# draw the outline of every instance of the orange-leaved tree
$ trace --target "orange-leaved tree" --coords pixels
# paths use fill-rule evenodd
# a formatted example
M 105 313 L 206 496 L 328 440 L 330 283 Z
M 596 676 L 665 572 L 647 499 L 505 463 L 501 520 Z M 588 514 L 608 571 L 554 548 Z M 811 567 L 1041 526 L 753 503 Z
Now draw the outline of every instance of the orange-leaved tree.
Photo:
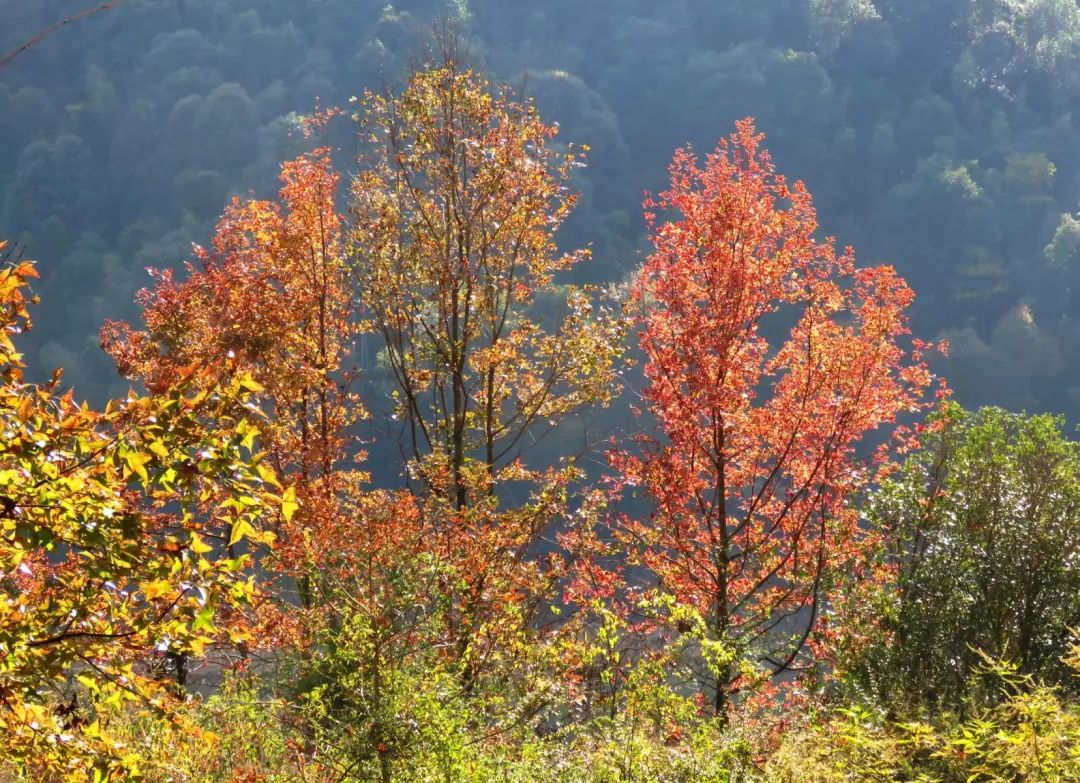
M 157 654 L 182 659 L 220 641 L 238 643 L 249 639 L 245 615 L 254 595 L 249 559 L 230 550 L 244 540 L 268 541 L 258 522 L 281 498 L 264 490 L 263 476 L 272 476 L 253 453 L 256 382 L 243 373 L 217 384 L 212 367 L 177 368 L 177 379 L 167 394 L 111 402 L 102 413 L 76 403 L 70 391 L 61 395 L 59 371 L 43 386 L 25 381 L 22 361 L 9 338 L 28 327 L 26 283 L 36 273 L 27 261 L 0 267 L 0 556 L 0 751 L 5 761 L 46 780 L 129 780 L 138 762 L 108 734 L 107 715 L 125 705 L 168 717 L 174 696 L 149 662 Z
M 235 199 L 220 219 L 211 249 L 199 249 L 182 282 L 168 272 L 159 273 L 156 287 L 140 294 L 146 330 L 111 322 L 103 332 L 103 342 L 123 373 L 161 391 L 172 387 L 179 368 L 192 363 L 216 365 L 223 373 L 247 372 L 258 381 L 267 416 L 261 424 L 261 444 L 283 488 L 284 512 L 276 521 L 277 542 L 260 561 L 266 576 L 277 582 L 260 607 L 259 648 L 276 651 L 287 696 L 328 686 L 327 699 L 336 699 L 336 712 L 322 712 L 306 727 L 305 742 L 328 771 L 367 761 L 385 776 L 405 741 L 393 733 L 406 719 L 395 711 L 392 692 L 399 672 L 430 652 L 430 639 L 423 638 L 431 605 L 429 541 L 416 504 L 408 493 L 371 489 L 355 424 L 367 414 L 350 387 L 356 375 L 346 365 L 359 324 L 344 256 L 342 219 L 334 207 L 338 181 L 328 147 L 318 147 L 282 165 L 280 201 Z M 299 725 L 304 710 L 319 713 L 317 696 L 293 702 L 289 721 Z M 328 111 L 306 121 L 309 132 L 319 131 L 334 113 Z M 354 675 L 363 681 L 357 688 L 337 687 Z
M 642 493 L 653 509 L 649 517 L 615 516 L 609 532 L 638 576 L 644 629 L 655 638 L 682 637 L 701 690 L 719 716 L 725 713 L 731 694 L 757 676 L 764 682 L 786 671 L 807 669 L 822 658 L 830 628 L 830 590 L 839 580 L 856 578 L 867 568 L 868 538 L 850 501 L 874 477 L 873 462 L 887 458 L 885 447 L 859 449 L 865 436 L 929 405 L 923 397 L 933 380 L 921 357 L 927 345 L 908 338 L 906 311 L 914 295 L 891 267 L 857 268 L 851 249 L 838 252 L 832 239 L 815 239 L 818 226 L 811 198 L 801 181 L 790 185 L 775 169 L 749 118 L 701 164 L 689 148 L 677 151 L 670 169 L 670 189 L 645 205 L 653 248 L 633 286 L 647 383 L 642 395 L 659 428 L 656 437 L 641 436 L 638 450 L 618 449 L 611 456 L 621 489 Z
M 101 340 L 125 376 L 143 381 L 151 390 L 168 390 L 177 379 L 177 370 L 193 363 L 214 363 L 226 373 L 247 372 L 263 386 L 259 396 L 267 402 L 267 418 L 261 429 L 262 443 L 296 513 L 280 519 L 273 563 L 283 573 L 293 576 L 302 606 L 314 603 L 312 577 L 326 546 L 316 538 L 322 533 L 332 535 L 339 495 L 357 492 L 366 475 L 355 467 L 348 428 L 364 415 L 362 405 L 349 389 L 351 375 L 341 367 L 355 329 L 341 246 L 341 220 L 334 203 L 338 177 L 331 165 L 329 148 L 319 147 L 282 165 L 280 202 L 235 198 L 220 219 L 211 248 L 196 248 L 196 263 L 188 265 L 186 278 L 178 282 L 170 270 L 156 272 L 157 286 L 139 293 L 146 329 L 139 332 L 122 323 L 106 323 Z M 308 132 L 318 129 L 332 114 L 328 112 L 308 120 Z
M 580 473 L 571 453 L 559 453 L 543 465 L 528 461 L 527 447 L 580 410 L 606 404 L 615 393 L 623 319 L 596 304 L 595 291 L 559 283 L 558 276 L 588 258 L 588 251 L 561 252 L 554 236 L 576 202 L 569 181 L 582 153 L 555 147 L 556 128 L 543 122 L 533 107 L 460 65 L 451 41 L 438 62 L 412 75 L 402 93 L 390 97 L 366 93 L 358 118 L 364 150 L 352 189 L 353 226 L 350 246 L 361 302 L 383 341 L 382 357 L 390 375 L 409 477 L 424 503 L 425 518 L 439 558 L 449 566 L 441 588 L 450 601 L 441 646 L 468 691 L 483 671 L 512 669 L 507 660 L 525 648 L 510 640 L 535 631 L 538 611 L 551 604 L 558 557 L 547 570 L 536 556 L 541 535 L 568 510 L 570 488 Z M 520 500 L 511 503 L 510 486 Z

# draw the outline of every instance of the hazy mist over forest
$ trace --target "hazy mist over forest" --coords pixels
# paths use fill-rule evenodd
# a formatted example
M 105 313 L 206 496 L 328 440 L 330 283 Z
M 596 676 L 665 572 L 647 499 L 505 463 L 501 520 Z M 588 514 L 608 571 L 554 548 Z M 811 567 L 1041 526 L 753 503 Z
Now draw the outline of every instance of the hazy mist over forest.
M 962 404 L 1080 413 L 1080 285 L 1080 13 L 1074 0 L 673 0 L 661 3 L 641 0 L 458 0 L 451 2 L 336 0 L 131 0 L 54 34 L 0 72 L 0 234 L 14 238 L 41 266 L 40 294 L 54 306 L 38 314 L 28 360 L 41 371 L 61 364 L 82 393 L 97 398 L 125 387 L 96 343 L 104 319 L 134 316 L 133 292 L 149 282 L 143 267 L 177 266 L 190 257 L 190 242 L 207 242 L 222 206 L 232 194 L 272 193 L 280 161 L 296 148 L 293 118 L 319 104 L 347 106 L 351 96 L 401 82 L 434 18 L 459 19 L 469 57 L 496 79 L 535 97 L 544 119 L 560 123 L 560 141 L 589 144 L 589 165 L 577 175 L 583 199 L 560 239 L 570 247 L 592 242 L 594 260 L 576 271 L 588 281 L 620 281 L 640 264 L 644 245 L 641 193 L 662 187 L 671 151 L 684 142 L 706 152 L 744 116 L 754 115 L 780 170 L 806 182 L 818 206 L 822 232 L 854 246 L 861 263 L 892 263 L 917 291 L 912 329 L 923 338 L 948 337 L 952 356 L 941 365 Z M 83 4 L 76 0 L 0 0 L 0 49 L 6 51 Z M 344 121 L 332 139 L 348 153 L 351 130 Z

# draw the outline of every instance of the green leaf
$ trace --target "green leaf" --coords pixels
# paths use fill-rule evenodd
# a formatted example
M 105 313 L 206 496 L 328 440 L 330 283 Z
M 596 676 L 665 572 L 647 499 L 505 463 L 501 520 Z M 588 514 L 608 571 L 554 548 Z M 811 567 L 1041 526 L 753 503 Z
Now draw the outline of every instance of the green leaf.
M 192 631 L 196 632 L 204 630 L 212 633 L 215 629 L 213 624 L 214 614 L 214 608 L 208 604 L 200 609 L 195 616 L 192 626 Z

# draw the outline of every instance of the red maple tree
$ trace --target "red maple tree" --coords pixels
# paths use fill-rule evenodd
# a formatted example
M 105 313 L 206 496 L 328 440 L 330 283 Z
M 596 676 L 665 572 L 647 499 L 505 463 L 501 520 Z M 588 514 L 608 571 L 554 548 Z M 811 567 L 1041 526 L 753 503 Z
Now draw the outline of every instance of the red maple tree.
M 867 434 L 930 405 L 923 396 L 934 379 L 921 359 L 927 344 L 909 340 L 906 314 L 914 294 L 890 266 L 857 269 L 851 248 L 838 252 L 832 239 L 816 240 L 818 225 L 811 197 L 801 182 L 790 184 L 776 171 L 750 118 L 700 164 L 691 149 L 678 150 L 670 167 L 671 188 L 645 206 L 654 249 L 633 284 L 631 298 L 639 310 L 640 341 L 647 384 L 642 395 L 657 423 L 658 437 L 640 436 L 637 450 L 616 449 L 611 458 L 620 491 L 643 491 L 654 510 L 645 520 L 622 514 L 612 520 L 609 541 L 629 552 L 629 573 L 647 573 L 630 595 L 643 594 L 649 635 L 694 637 L 689 664 L 719 716 L 755 670 L 763 682 L 784 671 L 808 668 L 823 655 L 830 624 L 829 590 L 836 576 L 864 569 L 868 538 L 850 501 L 873 478 L 872 462 L 888 458 L 885 446 L 863 460 L 857 447 Z

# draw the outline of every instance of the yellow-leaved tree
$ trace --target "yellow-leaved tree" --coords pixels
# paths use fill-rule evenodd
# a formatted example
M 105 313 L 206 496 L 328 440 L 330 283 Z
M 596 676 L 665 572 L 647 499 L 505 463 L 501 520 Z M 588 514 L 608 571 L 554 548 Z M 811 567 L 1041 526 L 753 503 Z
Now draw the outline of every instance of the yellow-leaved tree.
M 24 380 L 24 363 L 11 338 L 30 327 L 28 281 L 37 275 L 31 262 L 11 261 L 0 268 L 0 538 L 0 759 L 37 780 L 128 780 L 138 775 L 138 760 L 109 735 L 109 716 L 122 709 L 146 710 L 169 720 L 186 659 L 219 642 L 243 642 L 248 634 L 247 609 L 255 591 L 244 549 L 252 542 L 269 542 L 259 523 L 267 509 L 279 506 L 273 473 L 259 464 L 249 407 L 259 384 L 240 374 L 221 386 L 198 383 L 203 367 L 186 368 L 189 381 L 151 398 L 133 394 L 98 411 L 75 401 L 71 392 L 61 393 L 59 371 L 45 385 Z

